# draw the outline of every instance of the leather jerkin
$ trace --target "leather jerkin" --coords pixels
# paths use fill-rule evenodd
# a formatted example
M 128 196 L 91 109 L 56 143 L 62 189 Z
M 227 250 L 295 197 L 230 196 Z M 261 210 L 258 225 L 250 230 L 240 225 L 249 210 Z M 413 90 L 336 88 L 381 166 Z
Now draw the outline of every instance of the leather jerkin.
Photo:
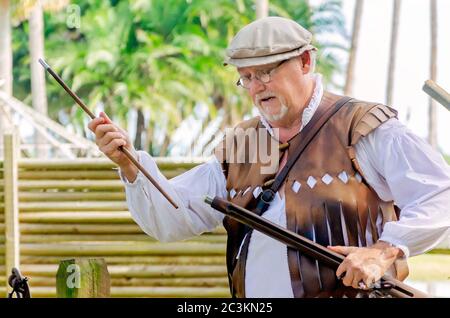
M 386 222 L 397 220 L 397 216 L 393 202 L 383 202 L 366 182 L 355 157 L 354 145 L 362 138 L 387 120 L 396 116 L 396 111 L 384 105 L 364 102 L 352 99 L 330 118 L 308 145 L 292 167 L 283 183 L 286 206 L 287 229 L 304 236 L 324 246 L 331 245 L 368 246 L 377 241 Z M 258 142 L 247 142 L 238 144 L 222 144 L 220 159 L 227 182 L 228 200 L 249 210 L 255 210 L 257 200 L 254 196 L 254 190 L 259 187 L 264 189 L 269 187 L 276 174 L 260 174 L 261 168 L 265 165 L 259 161 L 255 162 L 234 163 L 227 159 L 229 153 L 243 151 L 247 153 L 255 153 Z M 337 280 L 333 270 L 304 255 L 286 246 L 292 288 L 294 297 L 358 297 L 364 293 L 344 286 Z M 223 223 L 228 234 L 227 245 L 227 267 L 232 297 L 245 297 L 245 273 L 247 253 L 252 231 L 247 233 L 245 226 L 226 216 Z M 392 270 L 393 276 L 402 281 L 409 274 L 405 260 L 397 260 Z M 318 108 L 328 108 L 342 97 L 326 92 Z M 254 129 L 263 128 L 258 116 L 235 126 L 244 129 Z M 288 157 L 302 140 L 302 131 L 289 141 Z M 274 140 L 267 131 L 266 135 L 260 137 Z M 317 118 L 313 117 L 307 125 L 313 125 Z M 277 156 L 281 158 L 285 150 L 279 150 Z

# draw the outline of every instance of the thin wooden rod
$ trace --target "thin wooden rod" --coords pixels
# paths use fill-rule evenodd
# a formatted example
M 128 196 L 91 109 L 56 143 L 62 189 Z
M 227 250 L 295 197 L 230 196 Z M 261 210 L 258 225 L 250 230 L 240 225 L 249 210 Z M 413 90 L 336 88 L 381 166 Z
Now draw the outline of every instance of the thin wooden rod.
M 125 155 L 138 169 L 158 190 L 171 204 L 174 208 L 178 209 L 177 205 L 174 201 L 161 187 L 157 182 L 146 170 L 134 157 L 131 152 L 127 149 L 120 146 L 118 150 L 122 151 Z M 64 89 L 75 101 L 92 119 L 97 118 L 82 101 L 65 83 L 60 77 L 59 75 L 54 72 L 51 68 L 43 59 L 39 59 L 39 62 L 45 69 Z

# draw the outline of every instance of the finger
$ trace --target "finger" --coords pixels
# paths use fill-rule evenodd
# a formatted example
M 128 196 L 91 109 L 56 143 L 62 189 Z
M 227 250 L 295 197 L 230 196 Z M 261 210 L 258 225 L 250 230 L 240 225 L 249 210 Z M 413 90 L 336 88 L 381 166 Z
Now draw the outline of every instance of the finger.
M 115 126 L 118 131 L 122 132 L 122 134 L 124 135 L 125 141 L 126 139 L 128 144 L 129 142 L 127 132 L 123 129 L 114 124 L 107 114 L 104 112 L 100 112 L 99 116 L 104 119 L 105 124 L 111 124 Z
M 362 278 L 363 275 L 359 272 L 355 272 L 354 277 L 353 275 L 352 287 L 356 289 L 360 288 L 363 289 L 366 287 L 366 286 L 363 281 Z
M 346 262 L 344 262 L 346 261 L 342 262 L 339 266 L 336 271 L 336 275 L 338 278 L 339 279 L 343 278 L 344 275 L 347 269 Z
M 100 115 L 103 119 L 104 117 L 105 123 L 112 124 L 114 123 L 112 121 L 105 112 L 100 112 Z
M 126 144 L 125 140 L 121 139 L 115 139 L 105 146 L 101 147 L 100 149 L 105 155 L 109 156 L 113 156 L 116 151 L 118 151 L 118 149 L 120 146 L 124 146 Z
M 98 125 L 104 123 L 104 118 L 100 117 L 96 117 L 98 118 L 95 118 L 89 122 L 88 127 L 91 131 L 95 133 L 95 131 Z
M 352 270 L 347 270 L 345 275 L 342 281 L 345 286 L 352 286 L 354 274 Z
M 372 287 L 375 281 L 373 277 L 369 275 L 370 276 L 365 277 L 363 281 L 364 281 L 365 286 L 367 286 L 367 289 L 373 288 Z
M 95 131 L 96 139 L 99 140 L 107 133 L 110 132 L 117 132 L 118 130 L 116 126 L 112 124 L 101 124 L 103 125 L 98 125 Z
M 353 252 L 358 248 L 356 247 L 338 246 L 328 246 L 329 249 L 333 250 L 333 251 L 346 256 L 347 255 Z
M 117 139 L 123 139 L 125 142 L 126 144 L 126 139 L 121 132 L 113 132 L 112 131 L 105 133 L 105 134 L 102 138 L 98 140 L 98 146 L 100 147 L 108 145 L 112 140 Z

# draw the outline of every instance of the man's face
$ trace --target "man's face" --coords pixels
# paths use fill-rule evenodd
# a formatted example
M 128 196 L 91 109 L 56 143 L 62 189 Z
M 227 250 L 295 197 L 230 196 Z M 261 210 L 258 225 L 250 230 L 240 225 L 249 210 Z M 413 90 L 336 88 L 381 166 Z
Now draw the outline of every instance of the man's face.
M 307 93 L 308 81 L 312 80 L 306 75 L 309 71 L 309 54 L 305 54 L 306 58 L 304 56 L 291 58 L 280 65 L 280 62 L 260 66 L 237 68 L 241 77 L 246 77 L 251 79 L 247 89 L 255 105 L 263 116 L 272 124 L 282 124 L 291 122 L 296 115 L 299 119 L 299 114 L 306 105 L 305 104 L 309 97 Z M 255 75 L 270 72 L 270 82 L 264 83 L 256 78 Z

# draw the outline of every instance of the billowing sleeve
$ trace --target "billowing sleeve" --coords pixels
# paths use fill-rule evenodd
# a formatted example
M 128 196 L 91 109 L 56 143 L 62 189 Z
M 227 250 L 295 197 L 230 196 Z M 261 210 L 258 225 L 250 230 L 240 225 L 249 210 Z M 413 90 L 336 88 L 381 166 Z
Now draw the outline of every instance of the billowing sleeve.
M 399 221 L 386 223 L 380 239 L 390 243 L 402 249 L 406 256 L 414 256 L 425 252 L 433 248 L 450 235 L 450 168 L 441 155 L 422 139 L 414 134 L 396 119 L 390 119 L 356 144 L 356 157 L 363 173 L 369 183 L 383 200 L 387 201 L 394 200 L 401 210 Z
M 179 206 L 176 210 L 142 173 L 138 172 L 136 180 L 132 183 L 128 182 L 119 170 L 121 178 L 125 185 L 126 199 L 132 217 L 144 232 L 158 240 L 165 242 L 183 240 L 214 229 L 223 221 L 223 215 L 203 202 L 203 195 L 226 197 L 226 182 L 219 162 L 214 158 L 178 176 L 168 180 L 161 174 L 153 158 L 145 152 L 139 150 L 138 155 L 141 164 Z

